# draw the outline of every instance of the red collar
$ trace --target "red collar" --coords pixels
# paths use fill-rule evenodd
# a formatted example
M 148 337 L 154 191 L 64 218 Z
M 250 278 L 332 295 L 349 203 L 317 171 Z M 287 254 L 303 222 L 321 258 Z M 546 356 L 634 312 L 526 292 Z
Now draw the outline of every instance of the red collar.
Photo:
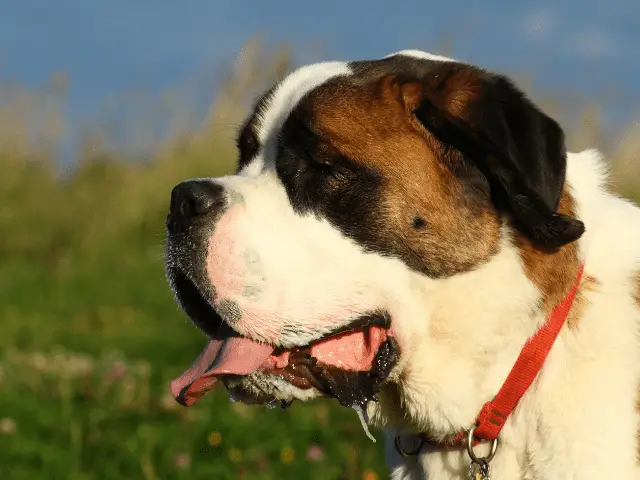
M 577 278 L 570 291 L 561 303 L 557 304 L 547 318 L 546 322 L 525 344 L 520 354 L 502 387 L 493 399 L 485 403 L 477 417 L 473 434 L 474 445 L 484 441 L 495 441 L 498 437 L 509 416 L 538 374 L 542 367 L 559 333 L 567 318 L 574 301 L 584 270 L 584 264 L 580 264 Z M 454 434 L 436 443 L 440 447 L 460 447 L 466 445 L 469 431 L 463 431 L 458 434 Z M 396 438 L 396 446 L 401 454 L 408 455 L 417 454 L 425 441 L 429 441 L 426 435 L 421 435 L 421 443 L 417 450 L 410 452 L 403 451 L 399 444 L 399 438 Z

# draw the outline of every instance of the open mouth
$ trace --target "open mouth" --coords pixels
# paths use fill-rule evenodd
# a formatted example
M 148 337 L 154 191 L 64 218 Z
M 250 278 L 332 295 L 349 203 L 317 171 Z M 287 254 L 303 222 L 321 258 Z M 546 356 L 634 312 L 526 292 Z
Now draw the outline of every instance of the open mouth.
M 313 388 L 323 395 L 336 398 L 343 406 L 363 410 L 367 402 L 377 399 L 376 395 L 389 374 L 398 357 L 399 351 L 397 342 L 391 334 L 389 316 L 384 312 L 363 315 L 328 335 L 304 345 L 285 349 L 252 340 L 239 334 L 229 327 L 202 296 L 196 286 L 184 275 L 175 271 L 171 273 L 176 296 L 184 310 L 194 323 L 211 338 L 197 360 L 180 376 L 171 382 L 171 390 L 175 399 L 184 406 L 190 406 L 212 389 L 220 380 L 231 391 L 230 386 L 239 378 L 265 373 L 302 390 Z M 273 403 L 279 400 L 283 407 L 289 406 L 292 400 L 278 399 L 271 391 L 255 395 L 245 403 Z M 241 401 L 245 401 L 247 392 L 235 392 Z

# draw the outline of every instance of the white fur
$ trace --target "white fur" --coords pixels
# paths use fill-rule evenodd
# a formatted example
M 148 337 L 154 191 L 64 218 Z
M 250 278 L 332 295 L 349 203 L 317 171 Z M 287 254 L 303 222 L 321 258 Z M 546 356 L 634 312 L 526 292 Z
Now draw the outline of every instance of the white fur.
M 391 441 L 396 433 L 428 431 L 444 434 L 469 428 L 484 403 L 498 391 L 527 338 L 545 318 L 537 310 L 542 293 L 526 277 L 517 249 L 510 244 L 506 228 L 500 252 L 482 268 L 443 280 L 432 280 L 409 270 L 401 261 L 366 252 L 323 219 L 294 214 L 275 171 L 275 149 L 269 147 L 289 112 L 308 91 L 333 77 L 351 74 L 347 64 L 335 62 L 304 67 L 284 80 L 262 112 L 259 133 L 264 148 L 239 175 L 218 179 L 237 201 L 222 218 L 224 227 L 217 227 L 210 247 L 211 275 L 217 268 L 231 275 L 216 286 L 219 299 L 233 300 L 256 321 L 241 320 L 233 327 L 249 337 L 286 345 L 303 344 L 320 337 L 354 316 L 375 308 L 387 309 L 392 316 L 394 332 L 402 346 L 402 356 L 391 377 L 399 382 L 400 404 L 370 403 L 368 413 L 375 423 L 386 428 Z M 568 156 L 568 182 L 576 199 L 579 217 L 585 221 L 587 231 L 579 243 L 586 262 L 586 274 L 598 279 L 598 288 L 587 294 L 589 302 L 576 330 L 563 329 L 541 373 L 503 429 L 499 451 L 492 463 L 492 478 L 540 480 L 640 479 L 640 468 L 636 460 L 638 420 L 634 407 L 640 379 L 640 344 L 637 337 L 640 312 L 632 297 L 633 280 L 640 267 L 640 209 L 613 195 L 605 188 L 606 172 L 598 152 L 590 150 Z M 388 445 L 386 451 L 393 479 L 423 479 L 466 479 L 468 464 L 466 452 L 423 451 L 419 457 L 403 459 Z M 444 61 L 454 60 L 414 50 L 394 53 Z M 247 296 L 240 287 L 248 285 L 255 286 Z
M 438 61 L 449 62 L 455 62 L 457 61 L 451 58 L 422 51 L 418 50 L 413 50 L 404 50 L 393 53 L 383 58 L 387 58 L 398 55 L 410 56 L 412 57 Z

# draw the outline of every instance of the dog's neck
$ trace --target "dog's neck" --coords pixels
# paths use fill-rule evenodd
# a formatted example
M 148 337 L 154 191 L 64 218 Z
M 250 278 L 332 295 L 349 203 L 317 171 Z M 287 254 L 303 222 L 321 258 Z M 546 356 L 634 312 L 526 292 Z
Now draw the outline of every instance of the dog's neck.
M 406 323 L 414 327 L 412 334 L 403 338 L 403 332 L 398 332 L 407 352 L 405 359 L 407 369 L 400 365 L 402 380 L 390 385 L 381 394 L 380 406 L 373 406 L 371 414 L 374 421 L 400 431 L 426 433 L 436 440 L 469 428 L 473 423 L 482 405 L 497 393 L 526 341 L 544 321 L 554 305 L 560 301 L 572 285 L 579 267 L 578 246 L 570 245 L 552 253 L 536 250 L 516 234 L 505 230 L 501 251 L 489 262 L 473 271 L 444 280 L 425 282 L 421 285 L 422 294 L 399 307 L 397 314 L 414 317 Z M 424 324 L 423 330 L 414 326 Z

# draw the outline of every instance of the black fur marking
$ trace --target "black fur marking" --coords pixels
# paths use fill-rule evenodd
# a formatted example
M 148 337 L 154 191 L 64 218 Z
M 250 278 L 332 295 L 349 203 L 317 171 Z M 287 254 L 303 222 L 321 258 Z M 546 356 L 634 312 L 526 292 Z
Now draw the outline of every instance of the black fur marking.
M 236 302 L 230 300 L 224 299 L 219 302 L 219 304 L 217 307 L 217 312 L 228 324 L 233 325 L 237 323 L 241 320 L 242 316 L 242 312 L 240 308 Z
M 175 293 L 178 303 L 187 315 L 199 329 L 212 338 L 223 324 L 223 320 L 204 298 L 198 289 L 191 280 L 179 270 L 171 268 L 169 274 L 173 279 Z
M 423 100 L 414 113 L 423 125 L 443 142 L 458 150 L 480 170 L 488 180 L 491 187 L 492 198 L 497 207 L 510 213 L 515 227 L 540 247 L 554 249 L 578 239 L 584 233 L 584 224 L 580 221 L 556 212 L 566 173 L 566 154 L 563 131 L 557 123 L 539 110 L 507 79 L 501 76 L 490 76 L 487 81 L 487 91 L 470 108 L 467 119 L 462 120 L 437 107 L 427 99 Z
M 376 247 L 371 240 L 382 226 L 380 216 L 376 213 L 379 202 L 378 193 L 381 177 L 376 173 L 356 164 L 336 151 L 333 147 L 311 130 L 309 118 L 310 113 L 302 101 L 286 121 L 279 139 L 276 165 L 277 171 L 284 185 L 293 208 L 299 214 L 313 214 L 328 220 L 342 230 L 345 235 L 355 239 L 366 248 Z
M 260 146 L 257 134 L 255 130 L 255 121 L 253 115 L 245 124 L 242 128 L 236 142 L 239 153 L 238 171 L 250 162 L 253 157 L 258 153 Z
M 260 119 L 260 115 L 273 95 L 277 85 L 275 85 L 264 94 L 256 103 L 251 114 L 240 130 L 236 142 L 239 153 L 239 157 L 237 171 L 239 171 L 251 161 L 258 153 L 261 147 L 258 135 L 258 131 Z

